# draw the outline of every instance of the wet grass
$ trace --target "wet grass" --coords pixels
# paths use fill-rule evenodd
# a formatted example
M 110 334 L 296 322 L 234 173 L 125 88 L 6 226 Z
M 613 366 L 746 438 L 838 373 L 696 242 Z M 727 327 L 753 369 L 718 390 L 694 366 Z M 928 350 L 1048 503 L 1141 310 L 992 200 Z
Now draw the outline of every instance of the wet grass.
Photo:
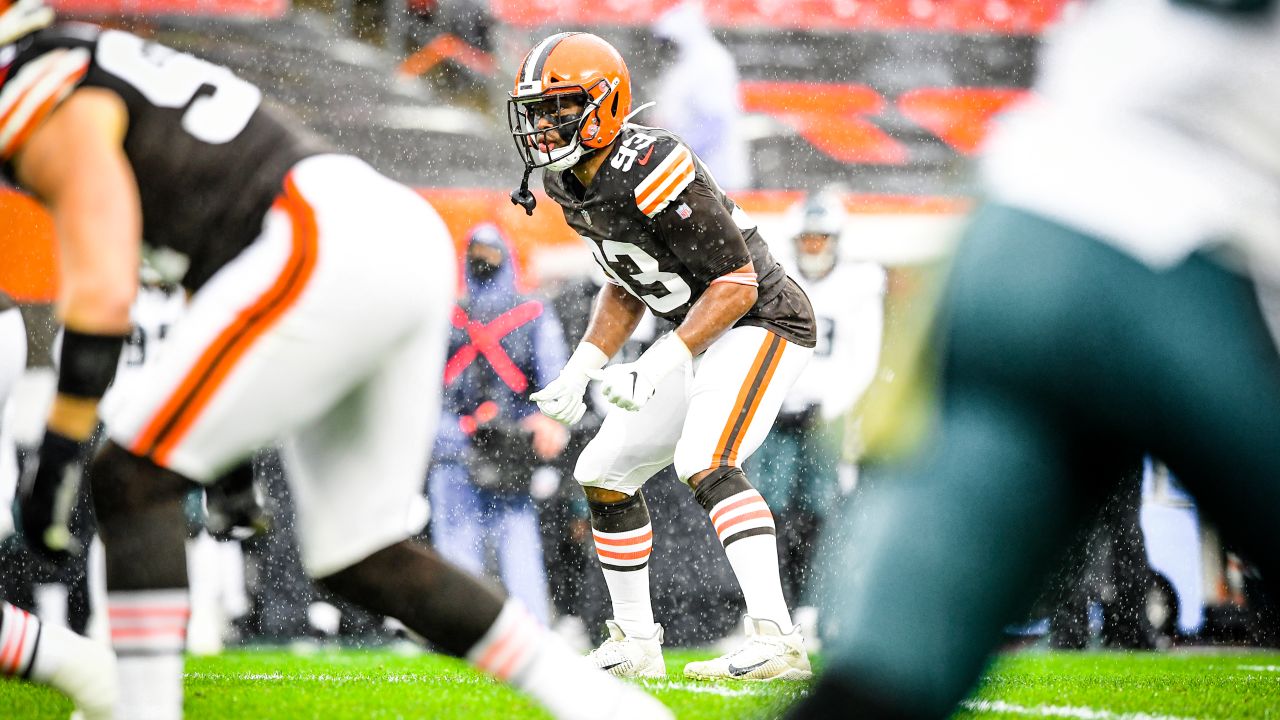
M 190 720 L 234 718 L 268 719 L 321 718 L 349 719 L 433 718 L 467 720 L 547 717 L 527 699 L 454 660 L 431 655 L 403 655 L 387 652 L 341 651 L 303 655 L 266 651 L 237 651 L 214 657 L 188 659 L 186 686 L 186 717 Z M 1029 652 L 1001 658 L 975 697 L 956 718 L 1063 717 L 1096 720 L 1169 720 L 1221 718 L 1280 718 L 1280 655 L 1184 653 L 1162 655 L 1105 653 L 1070 654 Z M 667 651 L 669 679 L 645 683 L 647 688 L 683 719 L 774 718 L 805 690 L 802 684 L 748 685 L 686 681 L 680 676 L 684 662 L 710 656 L 707 652 Z M 72 707 L 63 697 L 44 687 L 5 681 L 0 684 L 0 717 L 25 720 L 66 718 Z
M 1132 720 L 1227 719 L 1280 719 L 1280 654 L 1201 651 L 1187 651 L 1161 654 L 1105 652 L 1093 653 L 1068 653 L 1030 652 L 1000 658 L 969 705 L 970 711 L 958 713 L 956 718 L 1021 717 L 1068 717 L 1095 720 Z

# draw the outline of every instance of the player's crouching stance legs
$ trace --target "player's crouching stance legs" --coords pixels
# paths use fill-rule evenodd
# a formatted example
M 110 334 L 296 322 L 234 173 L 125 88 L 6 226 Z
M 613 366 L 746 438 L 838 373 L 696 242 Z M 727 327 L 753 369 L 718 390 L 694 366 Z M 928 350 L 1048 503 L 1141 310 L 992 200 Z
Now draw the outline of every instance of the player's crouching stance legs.
M 689 663 L 685 668 L 685 676 L 700 679 L 781 680 L 808 680 L 812 675 L 811 667 L 798 626 L 780 624 L 778 620 L 748 615 L 744 618 L 746 640 L 742 647 L 723 656 L 706 661 Z M 744 518 L 757 513 L 769 513 L 763 499 L 751 485 L 742 470 L 736 467 L 721 467 L 701 473 L 691 480 L 695 498 L 709 514 L 732 565 L 736 554 L 730 547 L 738 541 L 754 538 L 767 538 L 760 544 L 776 551 L 776 539 L 770 513 L 767 524 L 753 529 L 749 519 L 740 520 L 737 530 L 730 525 L 735 508 L 746 510 L 736 517 Z M 777 579 L 777 570 L 774 564 L 773 578 Z

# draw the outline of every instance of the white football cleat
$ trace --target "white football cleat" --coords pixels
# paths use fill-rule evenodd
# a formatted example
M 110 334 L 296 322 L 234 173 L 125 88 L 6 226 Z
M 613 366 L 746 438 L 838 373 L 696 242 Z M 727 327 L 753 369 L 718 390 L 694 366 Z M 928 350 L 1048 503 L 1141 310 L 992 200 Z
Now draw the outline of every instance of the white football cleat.
M 705 661 L 691 662 L 685 666 L 684 676 L 691 679 L 761 681 L 784 680 L 808 680 L 813 676 L 810 663 L 798 625 L 785 635 L 778 624 L 772 621 L 745 616 L 744 621 L 747 637 L 743 646 L 720 657 Z
M 627 636 L 614 620 L 606 620 L 606 626 L 609 632 L 609 638 L 587 656 L 596 667 L 617 677 L 632 678 L 666 678 L 667 674 L 661 646 L 663 637 L 662 625 L 656 625 L 653 635 L 649 637 Z

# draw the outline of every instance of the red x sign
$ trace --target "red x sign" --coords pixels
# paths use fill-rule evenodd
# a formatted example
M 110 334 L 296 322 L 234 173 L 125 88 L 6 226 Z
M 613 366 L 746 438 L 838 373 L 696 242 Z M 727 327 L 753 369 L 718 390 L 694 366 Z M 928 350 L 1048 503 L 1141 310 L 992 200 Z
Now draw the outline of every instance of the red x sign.
M 513 391 L 519 393 L 524 392 L 528 386 L 528 380 L 524 374 L 515 364 L 500 344 L 501 339 L 516 329 L 540 316 L 543 311 L 542 302 L 531 300 L 508 310 L 487 324 L 470 320 L 461 306 L 455 306 L 452 321 L 455 328 L 467 330 L 470 342 L 455 353 L 446 364 L 444 381 L 446 385 L 452 383 L 479 355 L 483 355 L 502 381 Z

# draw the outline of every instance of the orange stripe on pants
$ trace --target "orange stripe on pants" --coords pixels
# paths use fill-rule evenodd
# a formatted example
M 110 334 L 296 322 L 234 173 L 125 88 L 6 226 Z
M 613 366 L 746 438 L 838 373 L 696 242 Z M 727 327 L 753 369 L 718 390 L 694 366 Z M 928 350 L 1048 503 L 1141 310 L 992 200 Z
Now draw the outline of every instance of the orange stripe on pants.
M 315 213 L 298 191 L 290 175 L 285 181 L 285 194 L 276 200 L 275 207 L 287 211 L 292 223 L 292 249 L 283 269 L 273 285 L 229 324 L 205 350 L 174 393 L 147 425 L 130 449 L 137 455 L 148 456 L 158 464 L 165 466 L 173 449 L 187 434 L 231 371 L 252 345 L 292 307 L 313 274 L 318 252 Z
M 711 467 L 735 466 L 740 446 L 772 377 L 778 366 L 785 347 L 781 337 L 770 332 L 762 343 L 745 381 L 742 385 L 733 406 L 737 410 L 729 417 L 713 455 Z

